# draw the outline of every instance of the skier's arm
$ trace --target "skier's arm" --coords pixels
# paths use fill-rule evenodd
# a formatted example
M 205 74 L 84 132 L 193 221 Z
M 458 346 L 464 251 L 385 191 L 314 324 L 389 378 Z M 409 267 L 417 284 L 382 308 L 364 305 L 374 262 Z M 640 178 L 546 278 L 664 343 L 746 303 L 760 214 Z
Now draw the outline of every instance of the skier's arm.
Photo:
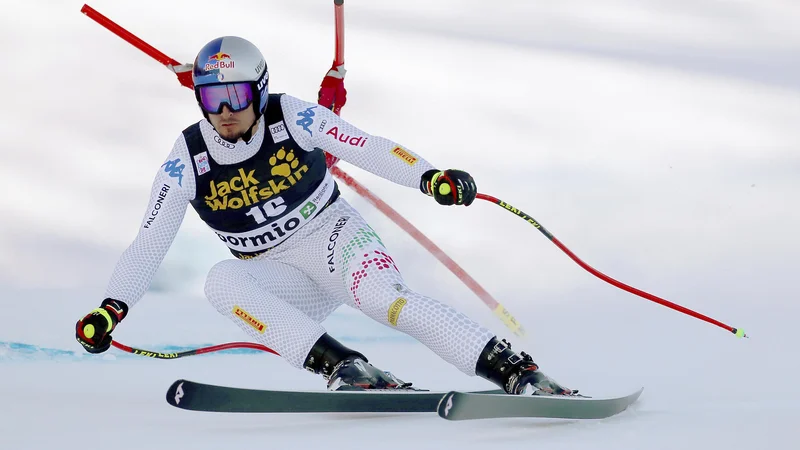
M 341 159 L 393 182 L 413 188 L 419 189 L 422 175 L 435 168 L 415 153 L 395 142 L 388 139 L 363 132 L 322 106 L 297 99 L 288 95 L 283 95 L 281 99 L 286 125 L 293 138 L 306 150 L 320 148 Z
M 150 197 L 138 234 L 131 244 L 122 254 L 110 279 L 106 292 L 106 297 L 124 302 L 131 308 L 143 296 L 163 259 L 170 247 L 179 229 L 185 214 L 188 203 L 195 195 L 194 169 L 183 136 L 179 136 L 169 156 L 158 170 L 152 185 Z

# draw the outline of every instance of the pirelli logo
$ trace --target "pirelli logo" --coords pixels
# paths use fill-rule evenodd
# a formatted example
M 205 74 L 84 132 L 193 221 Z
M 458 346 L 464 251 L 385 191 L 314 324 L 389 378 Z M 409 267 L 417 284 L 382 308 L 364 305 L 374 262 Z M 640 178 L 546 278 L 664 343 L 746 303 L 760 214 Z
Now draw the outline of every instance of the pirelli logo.
M 407 299 L 400 297 L 393 302 L 389 308 L 388 313 L 388 321 L 392 326 L 397 326 L 397 322 L 400 314 L 402 310 L 407 303 Z
M 392 154 L 403 161 L 410 166 L 413 166 L 418 160 L 418 158 L 412 155 L 404 149 L 400 147 L 396 147 L 391 150 Z
M 266 325 L 256 319 L 244 310 L 234 304 L 233 313 L 240 318 L 249 325 L 255 329 L 260 333 L 263 334 L 266 328 Z

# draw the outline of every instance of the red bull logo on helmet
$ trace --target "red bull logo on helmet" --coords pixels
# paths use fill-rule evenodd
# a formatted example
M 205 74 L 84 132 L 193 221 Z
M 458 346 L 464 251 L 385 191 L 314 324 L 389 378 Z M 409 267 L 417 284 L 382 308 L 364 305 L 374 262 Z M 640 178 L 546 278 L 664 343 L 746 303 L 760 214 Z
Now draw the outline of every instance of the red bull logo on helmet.
M 230 59 L 230 55 L 226 53 L 220 52 L 217 53 L 210 56 L 209 57 L 209 61 L 219 61 L 225 59 Z
M 228 53 L 219 52 L 209 56 L 208 60 L 204 67 L 205 72 L 206 71 L 224 69 L 233 69 L 235 66 L 235 61 L 231 60 L 231 57 Z

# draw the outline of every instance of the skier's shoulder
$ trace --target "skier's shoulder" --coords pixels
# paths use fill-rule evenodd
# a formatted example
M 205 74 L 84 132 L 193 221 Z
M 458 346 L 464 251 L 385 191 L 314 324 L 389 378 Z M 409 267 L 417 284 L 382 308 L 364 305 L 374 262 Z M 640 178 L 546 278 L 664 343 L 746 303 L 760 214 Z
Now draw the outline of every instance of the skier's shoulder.
M 331 123 L 339 119 L 324 107 L 316 103 L 306 101 L 288 94 L 283 94 L 280 99 L 282 114 L 290 134 L 300 145 L 310 151 L 316 146 L 318 135 L 315 131 L 323 129 L 326 123 Z
M 212 139 L 219 143 L 221 142 L 220 138 L 209 121 L 205 119 L 201 119 L 182 130 L 175 142 L 173 146 L 173 153 L 190 158 L 198 158 L 200 155 L 208 153 L 208 147 Z
M 202 140 L 201 125 L 202 120 L 185 128 L 175 139 L 170 151 L 160 166 L 159 173 L 160 182 L 170 184 L 175 183 L 177 188 L 186 188 L 185 175 L 194 176 L 193 168 L 191 163 L 192 157 L 192 153 L 190 150 L 190 144 L 193 139 L 197 139 Z M 188 183 L 192 189 L 194 183 Z
M 281 93 L 277 94 L 270 94 L 270 103 L 273 101 L 272 96 L 275 95 L 280 103 L 284 116 L 288 119 L 296 116 L 300 112 L 320 108 L 324 109 L 318 103 L 309 102 L 285 93 Z
M 202 122 L 207 121 L 204 119 L 203 119 L 191 124 L 182 130 L 176 140 L 174 144 L 173 149 L 181 148 L 181 145 L 186 146 L 194 139 L 202 139 Z

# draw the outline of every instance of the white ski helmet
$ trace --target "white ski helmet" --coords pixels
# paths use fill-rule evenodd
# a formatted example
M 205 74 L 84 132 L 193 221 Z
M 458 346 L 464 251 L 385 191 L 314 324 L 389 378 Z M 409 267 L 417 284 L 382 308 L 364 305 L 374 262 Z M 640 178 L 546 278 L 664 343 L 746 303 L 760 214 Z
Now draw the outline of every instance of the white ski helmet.
M 196 98 L 206 119 L 209 113 L 216 114 L 221 112 L 224 103 L 233 111 L 239 111 L 247 108 L 252 103 L 258 105 L 255 111 L 257 120 L 265 111 L 268 98 L 268 82 L 269 76 L 266 62 L 262 54 L 256 46 L 247 40 L 234 36 L 223 36 L 215 39 L 206 44 L 198 53 L 193 66 L 193 81 Z

